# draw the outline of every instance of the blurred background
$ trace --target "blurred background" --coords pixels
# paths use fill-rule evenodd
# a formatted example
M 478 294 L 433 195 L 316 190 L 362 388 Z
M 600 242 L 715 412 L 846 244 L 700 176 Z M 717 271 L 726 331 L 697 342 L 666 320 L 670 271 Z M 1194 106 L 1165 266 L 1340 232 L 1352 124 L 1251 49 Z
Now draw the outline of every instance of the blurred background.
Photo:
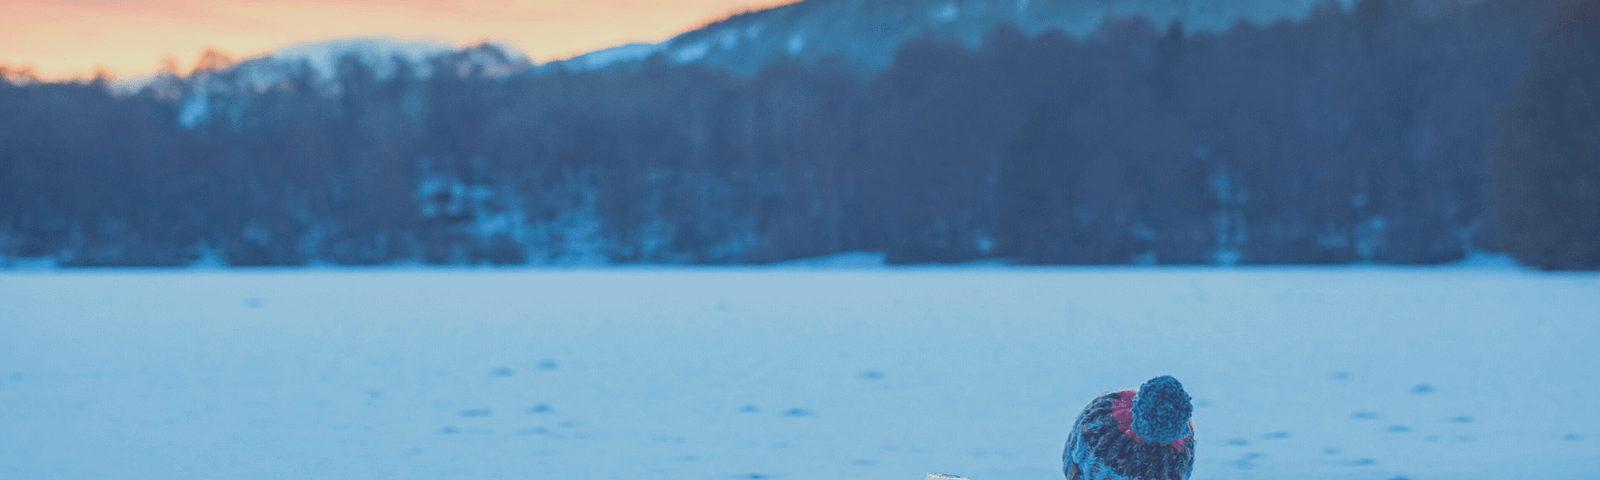
M 1194 398 L 1195 479 L 1427 480 L 1600 478 L 1600 273 L 1600 0 L 1224 0 L 384 1 L 0 0 L 0 479 L 920 479 L 932 471 L 985 480 L 1059 480 L 1066 431 L 1090 398 L 1172 374 Z
M 1522 263 L 1552 269 L 1600 269 L 1600 66 L 1594 59 L 1600 6 L 1567 0 L 1164 1 L 996 0 L 811 0 L 775 6 L 704 1 L 543 6 L 455 3 L 238 5 L 122 7 L 94 3 L 6 3 L 13 25 L 1 44 L 0 177 L 0 264 L 75 266 L 487 264 L 762 264 L 853 251 L 881 252 L 888 264 L 996 261 L 1013 264 L 1434 264 L 1505 251 Z M 450 43 L 475 22 L 511 41 Z M 192 63 L 158 57 L 214 43 L 205 32 L 232 31 Z M 693 29 L 694 22 L 748 9 Z M 70 76 L 97 64 L 100 74 Z M 32 22 L 27 13 L 64 23 Z

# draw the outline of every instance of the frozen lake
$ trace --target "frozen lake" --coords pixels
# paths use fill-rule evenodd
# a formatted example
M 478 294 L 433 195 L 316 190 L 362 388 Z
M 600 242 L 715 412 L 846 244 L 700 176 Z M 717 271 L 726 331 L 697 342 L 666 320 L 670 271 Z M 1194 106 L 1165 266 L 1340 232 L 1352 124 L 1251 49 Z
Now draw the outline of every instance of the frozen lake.
M 866 479 L 921 480 L 928 471 L 964 475 L 976 480 L 1058 479 L 1066 428 L 1090 398 L 1168 373 L 1180 379 L 1196 400 L 1197 479 L 1390 479 L 1597 478 L 1600 463 L 1600 275 L 1462 268 L 1061 268 L 445 270 L 313 270 L 0 272 L 0 478 L 11 479 Z

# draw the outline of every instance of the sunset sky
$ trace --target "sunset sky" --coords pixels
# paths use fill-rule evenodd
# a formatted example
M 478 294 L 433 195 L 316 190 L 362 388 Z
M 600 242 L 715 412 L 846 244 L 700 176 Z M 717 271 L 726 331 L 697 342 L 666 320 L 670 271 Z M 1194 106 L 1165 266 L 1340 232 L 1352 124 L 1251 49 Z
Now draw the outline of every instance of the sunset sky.
M 191 68 L 202 51 L 212 46 L 237 59 L 255 55 L 289 44 L 335 38 L 380 36 L 410 39 L 433 39 L 461 46 L 489 39 L 514 45 L 539 62 L 633 41 L 656 41 L 737 12 L 788 3 L 794 0 L 476 0 L 0 0 L 0 65 L 32 68 L 41 78 L 54 79 L 90 76 L 99 68 L 118 77 L 148 74 L 160 67 L 163 56 L 175 58 L 181 70 Z

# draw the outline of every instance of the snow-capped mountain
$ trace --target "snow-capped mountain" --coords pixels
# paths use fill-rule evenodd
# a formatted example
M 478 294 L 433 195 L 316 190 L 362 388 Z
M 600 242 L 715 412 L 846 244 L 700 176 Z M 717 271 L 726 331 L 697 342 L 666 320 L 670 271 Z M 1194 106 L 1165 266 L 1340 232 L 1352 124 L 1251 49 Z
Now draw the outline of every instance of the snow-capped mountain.
M 188 77 L 158 76 L 140 88 L 155 88 L 158 96 L 180 100 L 178 122 L 185 126 L 192 126 L 206 119 L 231 94 L 264 91 L 286 83 L 306 72 L 329 94 L 338 94 L 332 79 L 339 74 L 339 61 L 352 56 L 371 69 L 374 76 L 381 79 L 391 78 L 398 70 L 400 59 L 410 65 L 410 74 L 419 78 L 435 75 L 440 67 L 458 76 L 480 75 L 491 78 L 502 78 L 528 71 L 533 65 L 524 53 L 508 45 L 487 42 L 458 49 L 442 42 L 379 38 L 348 38 L 292 45 L 232 64 L 212 59 L 216 68 L 198 68 Z
M 1351 9 L 1358 0 L 809 0 L 736 15 L 679 35 L 650 49 L 645 55 L 657 52 L 678 63 L 696 62 L 749 74 L 776 57 L 788 56 L 810 61 L 828 55 L 840 55 L 872 70 L 887 67 L 895 50 L 907 40 L 929 35 L 957 40 L 970 46 L 980 43 L 984 35 L 1000 24 L 1015 24 L 1031 35 L 1053 29 L 1081 38 L 1095 32 L 1106 19 L 1143 17 L 1161 28 L 1179 21 L 1187 32 L 1226 30 L 1238 22 L 1261 24 L 1305 18 L 1322 4 Z M 1419 0 L 1418 8 L 1436 9 L 1479 0 Z M 646 52 L 641 47 L 629 52 Z
M 454 51 L 453 45 L 438 40 L 375 38 L 347 38 L 295 44 L 276 49 L 263 56 L 280 62 L 293 64 L 303 60 L 319 72 L 329 76 L 336 71 L 338 60 L 347 55 L 354 55 L 373 68 L 379 76 L 385 77 L 394 71 L 394 58 L 402 58 L 412 63 L 420 63 L 429 57 Z
M 379 78 L 386 78 L 396 70 L 396 59 L 403 59 L 412 65 L 414 74 L 420 76 L 432 75 L 430 59 L 446 56 L 449 64 L 464 74 L 473 69 L 480 69 L 484 75 L 499 77 L 521 72 L 532 65 L 530 59 L 518 49 L 505 43 L 487 42 L 465 47 L 455 47 L 443 41 L 382 38 L 346 38 L 290 45 L 261 56 L 245 60 L 238 65 L 273 64 L 263 70 L 292 70 L 304 62 L 318 74 L 327 77 L 337 74 L 339 60 L 347 56 L 354 56 L 372 69 Z
M 581 54 L 567 59 L 550 62 L 542 66 L 554 66 L 559 65 L 571 71 L 584 71 L 600 69 L 617 63 L 641 60 L 663 49 L 663 44 L 655 43 L 629 43 Z

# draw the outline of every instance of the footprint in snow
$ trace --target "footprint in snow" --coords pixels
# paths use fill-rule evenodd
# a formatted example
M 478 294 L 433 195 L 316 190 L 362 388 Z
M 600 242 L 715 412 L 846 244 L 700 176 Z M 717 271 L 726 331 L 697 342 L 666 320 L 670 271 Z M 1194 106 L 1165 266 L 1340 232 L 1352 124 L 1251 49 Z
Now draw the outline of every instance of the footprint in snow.
M 1453 423 L 1471 423 L 1475 420 L 1473 418 L 1468 416 L 1463 415 L 1450 418 L 1449 421 Z
M 1341 371 L 1330 374 L 1330 379 L 1337 380 L 1348 380 L 1351 378 L 1349 373 Z
M 513 376 L 515 372 L 513 369 L 506 367 L 499 367 L 492 370 L 492 375 L 502 377 L 506 377 Z
M 783 413 L 784 416 L 795 417 L 807 417 L 814 416 L 815 412 L 811 410 L 802 408 L 791 408 Z
M 759 408 L 754 405 L 747 405 L 740 407 L 739 412 L 742 413 L 755 413 L 759 412 Z
M 1367 466 L 1374 465 L 1378 462 L 1370 458 L 1364 458 L 1348 462 L 1345 462 L 1345 465 L 1350 466 Z
M 486 417 L 491 415 L 491 411 L 488 409 L 467 409 L 459 411 L 458 415 L 462 417 Z
M 546 404 L 539 404 L 527 410 L 529 414 L 538 414 L 549 413 L 553 410 Z
M 1371 412 L 1359 411 L 1353 413 L 1352 416 L 1353 419 L 1363 419 L 1361 420 L 1378 419 L 1378 414 Z
M 553 360 L 547 359 L 540 362 L 537 368 L 544 371 L 553 371 L 559 368 L 559 364 Z
M 1258 453 L 1246 453 L 1239 459 L 1234 462 L 1237 469 L 1244 470 L 1254 469 L 1255 465 L 1255 460 L 1262 458 L 1262 455 Z
M 1395 433 L 1401 433 L 1410 432 L 1411 429 L 1403 425 L 1391 425 L 1387 430 L 1388 432 Z
M 1425 394 L 1434 393 L 1435 389 L 1431 385 L 1425 384 L 1419 384 L 1411 389 L 1411 393 L 1418 394 Z
M 1234 446 L 1248 446 L 1249 442 L 1244 439 L 1231 439 L 1227 441 L 1227 445 Z
M 862 373 L 861 378 L 869 380 L 875 380 L 884 378 L 883 373 L 875 370 L 869 370 Z
M 1289 432 L 1281 431 L 1277 431 L 1279 432 L 1274 432 L 1264 435 L 1263 438 L 1268 439 L 1282 439 L 1287 438 L 1290 436 Z
M 1561 438 L 1566 441 L 1575 441 L 1582 440 L 1580 436 L 1574 433 L 1568 433 Z

